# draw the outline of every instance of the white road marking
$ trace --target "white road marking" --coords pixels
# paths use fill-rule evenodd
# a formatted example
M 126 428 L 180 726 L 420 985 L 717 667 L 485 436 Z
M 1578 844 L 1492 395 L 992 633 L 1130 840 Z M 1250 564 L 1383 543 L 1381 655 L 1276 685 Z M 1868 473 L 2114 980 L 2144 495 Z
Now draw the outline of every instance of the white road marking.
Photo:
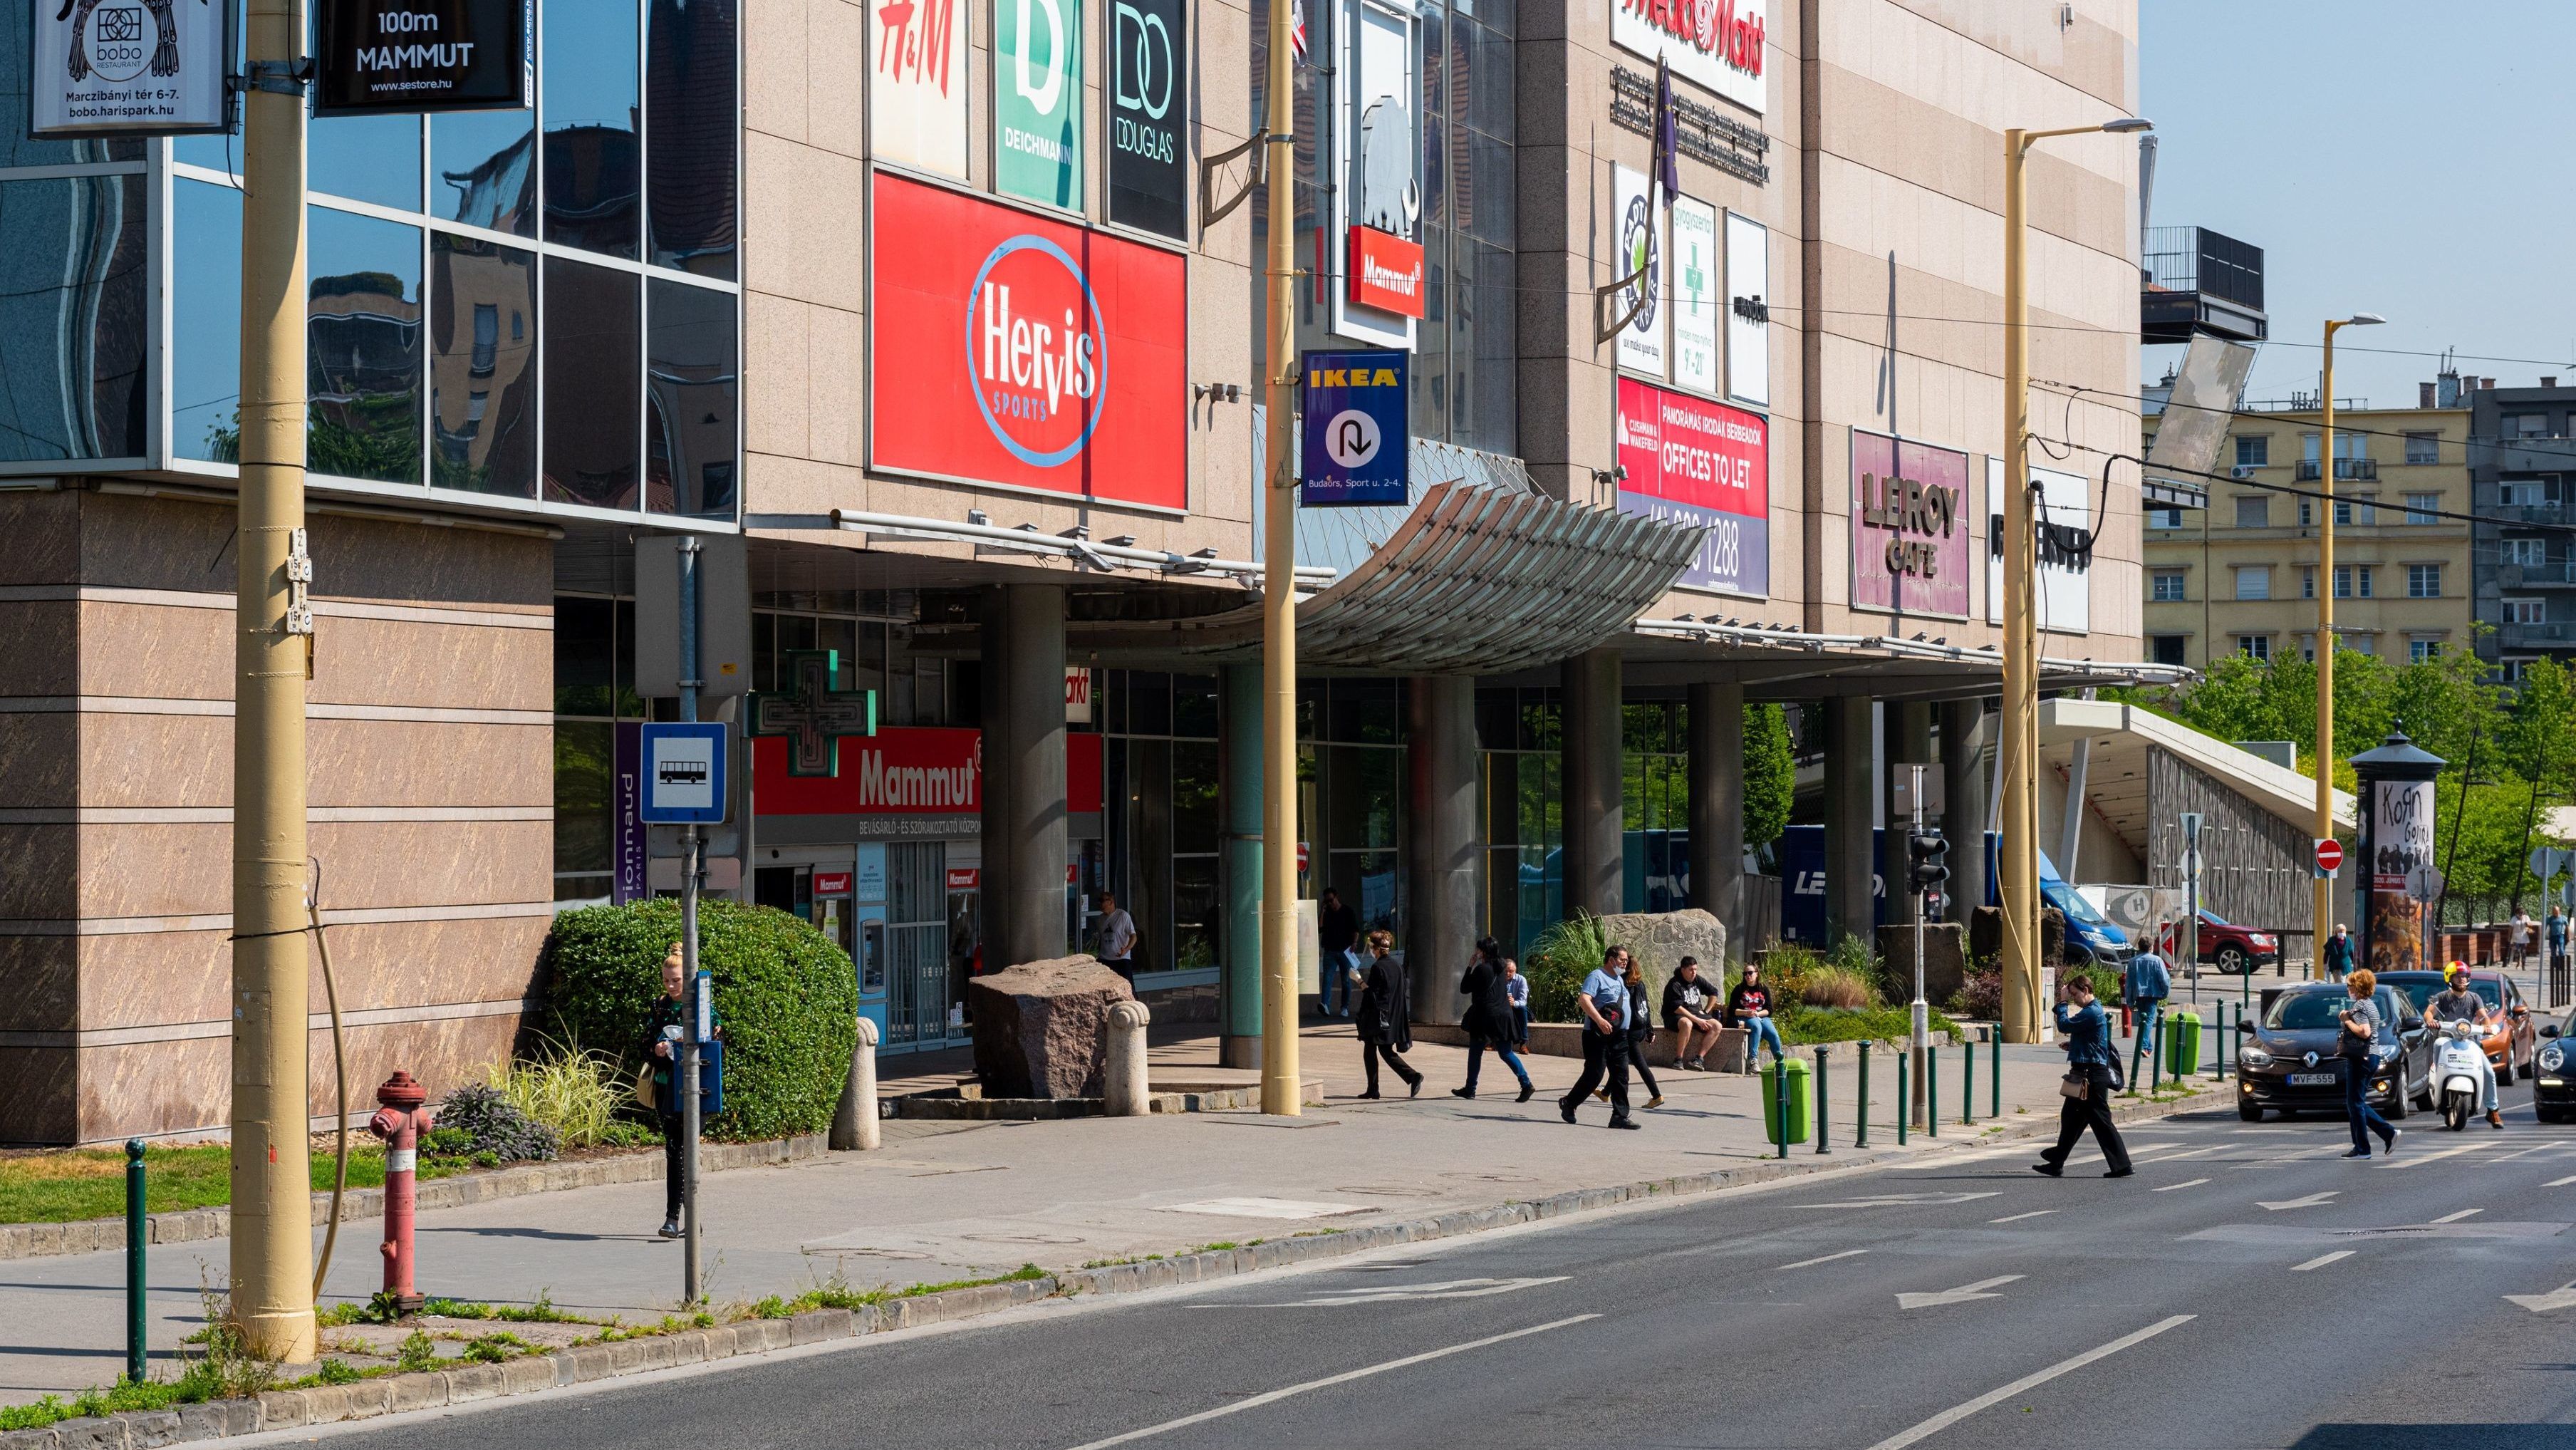
M 1325 1291 L 1303 1300 L 1257 1304 L 1232 1301 L 1198 1306 L 1208 1308 L 1282 1308 L 1337 1307 L 1404 1301 L 1470 1299 L 1565 1281 L 1570 1275 L 1521 1278 L 1477 1278 L 1417 1284 Z
M 2555 1179 L 2543 1185 L 2545 1187 L 2558 1187 L 2576 1184 L 2576 1175 Z
M 2324 1205 L 2336 1197 L 2339 1191 L 2322 1191 L 2291 1200 L 2279 1201 L 2258 1201 L 2258 1206 L 2268 1211 L 2282 1211 Z
M 1599 1318 L 1599 1314 L 1587 1313 L 1388 1361 L 1254 1395 L 1211 1409 L 1076 1446 L 1073 1450 L 1101 1450 L 1261 1407 L 1306 1392 L 1335 1386 Z
M 2532 1147 L 2501 1155 L 2486 1162 L 2488 1166 L 2512 1161 L 2527 1156 L 2547 1151 L 2559 1145 L 2548 1143 L 2543 1143 Z
M 1989 1291 L 2025 1277 L 2021 1275 L 2005 1275 L 1978 1281 L 1949 1290 L 1927 1293 L 1899 1293 L 1896 1297 L 1901 1309 L 1909 1310 L 1930 1307 L 1939 1307 L 1975 1300 L 2002 1297 Z
M 1943 1412 L 1874 1445 L 1869 1450 L 1903 1450 L 1964 1419 L 2068 1373 L 2136 1345 L 2190 1321 L 2197 1316 L 2187 1314 L 2173 1316 L 2104 1345 L 2062 1361 Z
M 1777 1271 L 1784 1271 L 1813 1266 L 1867 1253 L 1867 1249 L 1854 1249 L 1782 1265 Z
M 2167 1164 L 2223 1151 L 2232 1145 L 2215 1145 L 2158 1157 L 2151 1161 L 2160 1164 Z
M 2187 1188 L 2207 1183 L 2212 1180 L 2206 1178 L 2197 1178 L 2179 1183 L 2161 1186 L 2149 1191 L 2160 1193 Z
M 2326 1266 L 2353 1255 L 2357 1251 L 2349 1250 L 2341 1250 L 2328 1253 L 2294 1266 L 2291 1271 L 2296 1272 L 2310 1271 Z
M 2547 1294 L 2531 1295 L 2506 1295 L 2506 1300 L 2517 1304 L 2536 1313 L 2544 1313 L 2576 1305 L 2576 1283 L 2571 1283 Z
M 2459 1221 L 2483 1212 L 2483 1208 L 2470 1208 L 2430 1220 L 2434 1224 L 2445 1224 Z
M 2475 1142 L 2424 1154 L 2411 1154 L 2390 1164 L 2392 1170 L 2412 1167 L 2477 1151 L 2486 1145 Z
M 2032 1211 L 1989 1220 L 1990 1224 L 2006 1224 L 2056 1213 L 2057 1209 Z

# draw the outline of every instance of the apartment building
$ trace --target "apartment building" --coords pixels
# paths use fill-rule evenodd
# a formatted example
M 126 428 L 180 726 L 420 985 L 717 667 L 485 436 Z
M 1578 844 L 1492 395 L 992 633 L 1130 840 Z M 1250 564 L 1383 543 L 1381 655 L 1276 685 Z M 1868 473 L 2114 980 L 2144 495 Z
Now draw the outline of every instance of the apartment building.
M 2519 678 L 2525 664 L 2543 657 L 2576 655 L 2576 538 L 2572 538 L 2571 479 L 2576 479 L 2576 387 L 2563 387 L 2556 376 L 2542 376 L 2537 387 L 2499 389 L 2494 378 L 2482 378 L 2459 394 L 2471 417 L 2469 461 L 2478 519 L 2472 579 L 2474 618 L 2492 628 L 2481 633 L 2477 646 L 2509 682 Z

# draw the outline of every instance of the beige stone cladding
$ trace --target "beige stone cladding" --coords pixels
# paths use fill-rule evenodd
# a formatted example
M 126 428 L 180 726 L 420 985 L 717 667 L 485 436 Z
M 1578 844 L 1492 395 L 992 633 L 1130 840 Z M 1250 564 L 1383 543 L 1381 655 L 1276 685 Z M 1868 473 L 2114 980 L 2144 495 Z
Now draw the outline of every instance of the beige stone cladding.
M 17 545 L 0 562 L 0 617 L 21 658 L 0 691 L 0 970 L 15 989 L 0 995 L 0 1141 L 65 1143 L 221 1128 L 228 1118 L 233 510 L 205 502 L 73 490 L 11 494 L 0 502 L 0 525 Z M 401 1067 L 441 1091 L 478 1076 L 511 1046 L 552 909 L 551 543 L 537 534 L 318 513 L 310 521 L 318 626 L 307 723 L 311 833 L 346 1029 L 353 1106 L 368 1110 L 374 1084 Z M 333 1105 L 329 1033 L 312 1036 L 312 1112 L 327 1117 Z M 309 1009 L 317 1029 L 328 1023 L 317 956 Z

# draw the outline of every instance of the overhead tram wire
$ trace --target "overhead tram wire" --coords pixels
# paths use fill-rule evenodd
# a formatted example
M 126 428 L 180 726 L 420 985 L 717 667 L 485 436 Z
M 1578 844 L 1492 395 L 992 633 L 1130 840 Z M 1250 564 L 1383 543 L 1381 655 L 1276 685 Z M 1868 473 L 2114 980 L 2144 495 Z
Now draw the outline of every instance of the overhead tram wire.
M 2149 464 L 2137 454 L 2099 449 L 2086 444 L 2048 438 L 2051 444 L 2100 456 L 2108 463 L 2126 461 L 2169 475 L 2205 479 L 2242 488 L 2346 504 L 2365 503 L 2348 494 L 2336 495 L 2313 489 L 2167 465 Z M 2528 522 L 2434 508 L 2417 508 L 2410 505 L 2387 505 L 2373 502 L 2371 506 L 2383 512 L 2401 512 L 2418 517 L 2431 517 L 2479 525 L 2546 531 L 2576 536 L 2576 523 Z M 2151 508 L 2174 508 L 2179 506 L 2149 504 Z
M 2167 402 L 2166 411 L 2184 410 L 2223 413 L 2237 418 L 2277 420 L 2298 418 L 2302 413 L 2315 413 L 2317 409 L 2264 411 Z M 2569 460 L 2569 471 L 2576 471 L 2576 438 L 2541 438 L 2514 441 L 2514 447 L 2533 454 L 2556 454 Z M 2032 379 L 2034 386 L 2110 403 L 2126 395 L 2084 385 L 2043 379 Z M 2419 431 L 2376 429 L 2347 426 L 2338 416 L 2335 433 L 2420 441 Z M 2457 440 L 2437 438 L 2429 440 L 2438 446 L 2455 446 L 2464 449 L 2475 444 L 2475 439 Z M 2389 412 L 2416 412 L 2425 410 L 2406 408 L 2354 410 L 2352 411 Z M 2531 448 L 2532 443 L 2566 445 L 2558 448 Z

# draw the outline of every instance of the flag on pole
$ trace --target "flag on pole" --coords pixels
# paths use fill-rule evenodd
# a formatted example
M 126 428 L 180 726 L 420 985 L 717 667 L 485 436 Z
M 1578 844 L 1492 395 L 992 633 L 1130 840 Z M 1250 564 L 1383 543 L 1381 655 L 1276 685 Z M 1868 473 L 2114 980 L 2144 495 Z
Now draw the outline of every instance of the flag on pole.
M 1670 80 L 1668 60 L 1659 55 L 1657 65 L 1652 171 L 1664 194 L 1664 203 L 1668 208 L 1680 194 L 1677 165 L 1676 106 Z
M 1309 45 L 1304 0 L 1291 0 L 1291 11 L 1289 27 L 1293 55 L 1297 63 L 1302 64 L 1306 62 L 1309 52 Z

